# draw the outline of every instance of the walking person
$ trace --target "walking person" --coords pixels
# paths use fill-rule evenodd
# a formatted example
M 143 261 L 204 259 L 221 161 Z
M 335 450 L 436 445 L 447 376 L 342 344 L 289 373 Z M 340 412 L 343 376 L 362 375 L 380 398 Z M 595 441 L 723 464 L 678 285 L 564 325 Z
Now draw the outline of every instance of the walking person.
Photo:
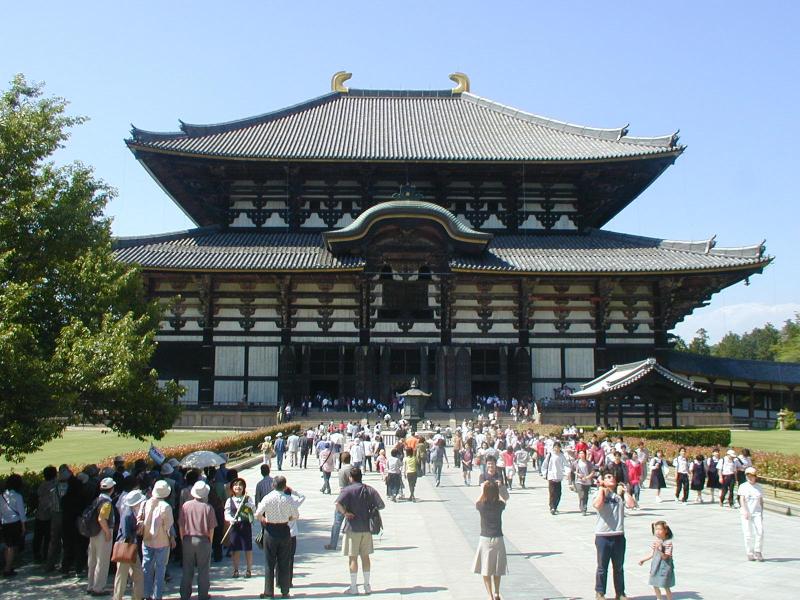
M 159 600 L 163 598 L 166 568 L 168 564 L 170 549 L 175 547 L 173 532 L 174 519 L 171 506 L 164 500 L 170 496 L 171 488 L 165 480 L 159 480 L 155 484 L 151 493 L 151 499 L 143 503 L 137 518 L 137 525 L 143 530 L 142 559 L 142 566 L 144 577 L 144 597 Z
M 287 439 L 287 449 L 290 459 L 290 466 L 295 467 L 299 467 L 300 451 L 300 438 L 297 433 L 292 433 Z
M 134 562 L 130 563 L 118 562 L 113 587 L 113 600 L 123 600 L 128 583 L 129 578 L 132 578 L 132 599 L 137 600 L 144 598 L 144 576 L 139 552 L 137 551 L 134 557 Z M 137 514 L 141 506 L 146 501 L 146 497 L 140 490 L 133 490 L 126 495 L 120 515 L 120 524 L 116 541 L 131 544 L 140 542 L 137 531 Z
M 350 473 L 352 484 L 343 489 L 336 501 L 337 510 L 343 514 L 347 523 L 343 545 L 343 554 L 348 557 L 350 577 L 350 586 L 346 592 L 356 596 L 357 589 L 358 560 L 361 559 L 363 578 L 363 589 L 365 594 L 371 594 L 371 563 L 369 555 L 374 552 L 370 524 L 370 515 L 373 509 L 382 510 L 385 506 L 383 500 L 375 489 L 362 483 L 362 473 L 360 469 L 354 467 Z
M 717 471 L 719 475 L 719 480 L 721 485 L 720 500 L 720 507 L 724 506 L 726 495 L 728 498 L 728 504 L 732 509 L 734 505 L 734 488 L 736 481 L 736 474 L 737 470 L 736 459 L 736 454 L 734 450 L 729 449 L 726 454 L 717 465 Z
M 263 464 L 260 467 L 260 471 L 262 478 L 256 485 L 255 500 L 256 507 L 266 495 L 272 491 L 273 487 L 273 479 L 270 475 L 270 469 L 269 465 Z
M 287 450 L 287 446 L 286 441 L 283 437 L 283 433 L 279 432 L 276 436 L 276 440 L 274 446 L 274 451 L 279 471 L 281 471 L 284 459 L 284 456 Z
M 764 536 L 763 517 L 764 498 L 762 488 L 757 482 L 757 470 L 751 466 L 745 470 L 746 481 L 739 486 L 738 492 L 741 522 L 747 556 L 747 560 L 763 562 L 763 540 Z
M 403 473 L 405 476 L 409 486 L 410 495 L 408 499 L 412 502 L 416 502 L 415 489 L 418 475 L 419 465 L 418 455 L 416 454 L 415 450 L 411 448 L 407 448 L 405 458 L 403 462 Z
M 288 598 L 290 586 L 291 540 L 290 521 L 299 519 L 299 512 L 297 507 L 290 497 L 285 494 L 287 486 L 286 478 L 278 475 L 274 480 L 274 489 L 261 502 L 256 509 L 255 515 L 260 521 L 264 528 L 265 580 L 264 592 L 260 594 L 260 598 L 274 598 L 276 578 L 283 598 Z
M 638 562 L 640 566 L 652 559 L 649 580 L 649 585 L 653 586 L 656 600 L 662 600 L 661 589 L 663 587 L 667 600 L 672 600 L 671 588 L 675 586 L 675 577 L 673 557 L 673 533 L 665 521 L 656 521 L 651 526 L 651 530 L 655 538 L 651 545 L 651 554 Z
M 244 551 L 246 567 L 245 577 L 250 578 L 252 574 L 252 524 L 256 507 L 252 499 L 246 492 L 246 483 L 244 479 L 238 477 L 231 482 L 230 489 L 232 494 L 225 503 L 225 521 L 230 531 L 229 536 L 230 543 L 228 548 L 232 551 L 233 578 L 239 577 L 239 561 L 240 553 Z
M 95 501 L 94 508 L 99 531 L 89 539 L 88 565 L 87 572 L 87 591 L 89 595 L 105 595 L 108 578 L 111 553 L 113 542 L 113 532 L 115 528 L 115 517 L 111 496 L 115 486 L 115 481 L 110 477 L 104 477 L 99 484 L 100 494 Z
M 659 503 L 662 502 L 661 494 L 661 490 L 666 488 L 665 474 L 664 472 L 668 467 L 661 451 L 659 449 L 651 460 L 649 465 L 650 473 L 649 489 L 653 489 L 656 490 L 656 496 L 655 501 Z
M 436 487 L 440 487 L 443 467 L 444 462 L 446 461 L 449 468 L 449 460 L 446 455 L 445 444 L 445 438 L 439 438 L 435 443 L 431 451 L 431 462 L 436 483 Z
M 595 527 L 595 544 L 597 552 L 597 565 L 595 589 L 597 600 L 604 600 L 607 586 L 609 561 L 612 565 L 614 586 L 617 600 L 626 600 L 624 576 L 624 559 L 626 544 L 624 529 L 625 508 L 632 508 L 635 504 L 633 496 L 626 490 L 624 485 L 618 483 L 613 472 L 604 469 L 597 494 L 592 505 L 597 510 L 597 519 Z
M 528 466 L 530 459 L 530 452 L 518 443 L 514 455 L 514 462 L 518 476 L 521 489 L 525 489 L 526 485 L 526 478 Z
M 586 459 L 586 451 L 582 450 L 578 452 L 578 458 L 573 462 L 572 469 L 575 479 L 575 486 L 579 501 L 579 509 L 584 516 L 587 516 L 588 506 L 588 497 L 595 475 L 595 467 L 593 463 Z
M 26 508 L 22 497 L 23 481 L 19 474 L 11 474 L 5 480 L 5 490 L 0 497 L 0 520 L 3 540 L 5 544 L 3 577 L 13 577 L 17 574 L 14 568 L 14 561 L 17 550 L 23 548 L 26 531 Z
M 341 466 L 338 476 L 339 484 L 339 491 L 343 490 L 346 486 L 350 485 L 351 481 L 349 475 L 352 468 L 354 468 L 351 462 L 351 454 L 346 451 L 340 454 Z M 323 547 L 327 550 L 336 550 L 338 546 L 338 541 L 344 521 L 344 517 L 335 508 L 329 543 Z
M 210 584 L 211 546 L 217 522 L 215 512 L 208 502 L 210 487 L 204 482 L 198 481 L 192 485 L 191 492 L 192 499 L 187 501 L 182 505 L 179 516 L 179 529 L 181 533 L 183 550 L 182 559 L 182 575 L 180 589 L 180 600 L 190 600 L 195 572 L 197 572 L 198 584 L 197 596 L 199 600 L 208 600 Z
M 390 456 L 387 461 L 386 466 L 386 478 L 387 496 L 395 503 L 397 499 L 397 496 L 400 492 L 402 485 L 402 473 L 403 463 L 399 448 L 393 448 L 390 452 Z
M 562 491 L 562 482 L 565 476 L 565 470 L 567 466 L 566 458 L 562 452 L 560 442 L 555 442 L 551 451 L 544 460 L 542 468 L 542 472 L 548 482 L 549 496 L 549 508 L 552 515 L 558 514 L 558 507 L 561 499 Z
M 300 461 L 298 466 L 307 469 L 308 456 L 309 456 L 311 449 L 313 445 L 313 438 L 308 437 L 308 434 L 300 437 Z
M 676 470 L 675 486 L 675 496 L 676 502 L 685 504 L 688 500 L 689 488 L 689 461 L 686 455 L 686 448 L 680 447 L 678 456 L 674 459 L 673 464 Z
M 471 486 L 471 480 L 473 464 L 473 455 L 472 444 L 466 443 L 460 454 L 460 463 L 461 461 L 462 474 L 465 486 Z
M 490 600 L 500 600 L 500 587 L 501 577 L 507 573 L 507 559 L 502 528 L 502 513 L 505 508 L 505 503 L 500 497 L 500 492 L 498 482 L 491 480 L 486 480 L 482 485 L 482 493 L 475 506 L 480 515 L 480 538 L 473 565 L 473 572 L 482 576 L 485 588 Z
M 331 494 L 330 479 L 334 464 L 335 459 L 335 455 L 330 441 L 325 441 L 322 449 L 319 454 L 320 468 L 323 479 L 323 485 L 319 492 Z
M 639 461 L 638 454 L 634 451 L 625 462 L 627 470 L 627 481 L 629 486 L 629 490 L 634 497 L 636 504 L 635 509 L 639 510 L 639 502 L 641 486 L 641 482 L 643 474 L 643 466 Z
M 516 464 L 514 447 L 510 444 L 505 451 L 501 455 L 504 467 L 504 474 L 507 487 L 510 492 L 513 488 L 513 482 L 516 471 Z
M 697 493 L 695 503 L 703 503 L 702 491 L 704 489 L 706 478 L 705 458 L 702 454 L 698 454 L 691 463 L 689 467 L 690 483 L 690 488 Z
M 717 470 L 717 466 L 720 460 L 718 448 L 714 448 L 711 457 L 707 458 L 705 462 L 705 468 L 707 477 L 706 486 L 709 490 L 712 504 L 716 501 L 715 490 L 721 490 L 721 485 L 720 478 Z

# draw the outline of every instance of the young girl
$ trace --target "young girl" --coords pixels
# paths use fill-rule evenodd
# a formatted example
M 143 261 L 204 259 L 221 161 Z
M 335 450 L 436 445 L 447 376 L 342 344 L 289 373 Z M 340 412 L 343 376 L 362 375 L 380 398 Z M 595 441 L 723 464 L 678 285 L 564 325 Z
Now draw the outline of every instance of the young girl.
M 502 458 L 505 471 L 505 477 L 507 486 L 509 491 L 512 489 L 514 476 L 516 472 L 514 447 L 508 446 L 506 450 L 502 453 L 501 458 Z
M 695 503 L 703 503 L 702 492 L 704 488 L 706 479 L 705 462 L 705 457 L 699 453 L 689 467 L 690 479 L 690 488 L 698 493 Z
M 656 502 L 662 502 L 660 495 L 661 489 L 666 488 L 666 484 L 663 470 L 666 465 L 666 462 L 663 458 L 662 452 L 659 450 L 653 458 L 652 458 L 649 466 L 651 475 L 650 476 L 649 489 L 656 489 Z
M 638 454 L 634 451 L 625 462 L 628 476 L 628 482 L 631 488 L 631 493 L 634 497 L 636 504 L 635 509 L 639 510 L 639 501 L 643 466 L 639 461 Z
M 463 477 L 465 486 L 471 485 L 471 477 L 473 462 L 472 446 L 467 443 L 461 451 L 461 455 L 460 457 Z
M 657 600 L 662 600 L 660 587 L 664 589 L 667 600 L 672 600 L 671 588 L 675 586 L 675 576 L 674 572 L 672 534 L 671 530 L 665 521 L 655 521 L 651 527 L 655 539 L 652 544 L 652 551 L 650 556 L 644 558 L 639 561 L 639 566 L 652 559 L 649 582 L 653 587 Z
M 241 478 L 236 478 L 231 483 L 231 495 L 226 502 L 225 521 L 231 529 L 229 539 L 233 565 L 233 577 L 239 577 L 239 555 L 242 550 L 245 554 L 246 568 L 246 577 L 251 577 L 252 571 L 252 523 L 254 519 L 255 507 L 253 500 L 246 493 L 246 482 Z

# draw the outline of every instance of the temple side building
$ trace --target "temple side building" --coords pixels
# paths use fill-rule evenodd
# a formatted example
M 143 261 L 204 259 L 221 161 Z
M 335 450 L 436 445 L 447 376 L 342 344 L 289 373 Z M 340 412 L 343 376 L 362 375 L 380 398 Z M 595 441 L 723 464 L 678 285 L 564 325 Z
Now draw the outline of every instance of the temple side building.
M 604 230 L 603 226 L 651 185 L 684 152 L 676 134 L 653 137 L 631 137 L 627 128 L 597 129 L 548 119 L 472 94 L 466 76 L 454 74 L 455 89 L 411 91 L 346 88 L 347 73 L 334 75 L 330 93 L 275 112 L 211 126 L 182 123 L 178 133 L 154 133 L 135 128 L 126 143 L 138 161 L 198 227 L 184 232 L 116 240 L 117 259 L 141 266 L 149 294 L 165 305 L 155 363 L 162 377 L 178 379 L 188 390 L 183 402 L 200 407 L 234 406 L 246 395 L 248 404 L 269 407 L 322 392 L 335 396 L 388 398 L 416 376 L 438 406 L 469 407 L 476 393 L 539 399 L 590 380 L 615 365 L 660 355 L 670 348 L 667 332 L 694 309 L 707 303 L 714 293 L 762 271 L 771 262 L 762 243 L 747 247 L 720 248 L 713 237 L 702 241 L 672 241 Z

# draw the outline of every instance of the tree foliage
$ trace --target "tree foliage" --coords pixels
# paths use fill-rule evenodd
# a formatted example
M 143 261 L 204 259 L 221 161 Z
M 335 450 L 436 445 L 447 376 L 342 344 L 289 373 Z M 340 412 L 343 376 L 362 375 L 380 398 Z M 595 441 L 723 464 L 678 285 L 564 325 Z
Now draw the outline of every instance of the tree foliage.
M 696 335 L 688 345 L 682 338 L 673 335 L 674 349 L 678 351 L 729 358 L 789 362 L 800 362 L 800 312 L 791 320 L 787 320 L 780 331 L 770 323 L 746 333 L 740 335 L 729 331 L 717 344 L 709 345 L 708 333 L 703 329 L 698 330 Z
M 57 168 L 49 158 L 68 139 L 70 128 L 83 122 L 84 118 L 67 116 L 65 99 L 43 97 L 42 86 L 29 83 L 19 74 L 0 98 L 0 456 L 16 461 L 56 436 L 70 423 L 103 423 L 126 436 L 161 436 L 179 413 L 175 403 L 182 389 L 174 382 L 160 389 L 156 373 L 147 366 L 154 350 L 159 315 L 155 304 L 146 301 L 139 271 L 113 260 L 110 224 L 102 211 L 115 192 L 95 176 L 90 168 L 79 163 Z

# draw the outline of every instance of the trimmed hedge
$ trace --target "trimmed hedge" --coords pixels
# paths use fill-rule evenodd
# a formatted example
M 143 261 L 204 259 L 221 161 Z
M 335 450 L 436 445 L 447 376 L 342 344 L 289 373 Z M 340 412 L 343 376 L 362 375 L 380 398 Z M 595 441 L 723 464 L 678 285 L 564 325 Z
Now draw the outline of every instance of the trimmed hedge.
M 716 446 L 725 447 L 731 443 L 731 433 L 729 429 L 660 429 L 656 430 L 628 430 L 620 432 L 602 432 L 607 436 L 615 437 L 621 434 L 625 439 L 632 437 L 648 440 L 666 440 L 679 445 L 694 446 Z

